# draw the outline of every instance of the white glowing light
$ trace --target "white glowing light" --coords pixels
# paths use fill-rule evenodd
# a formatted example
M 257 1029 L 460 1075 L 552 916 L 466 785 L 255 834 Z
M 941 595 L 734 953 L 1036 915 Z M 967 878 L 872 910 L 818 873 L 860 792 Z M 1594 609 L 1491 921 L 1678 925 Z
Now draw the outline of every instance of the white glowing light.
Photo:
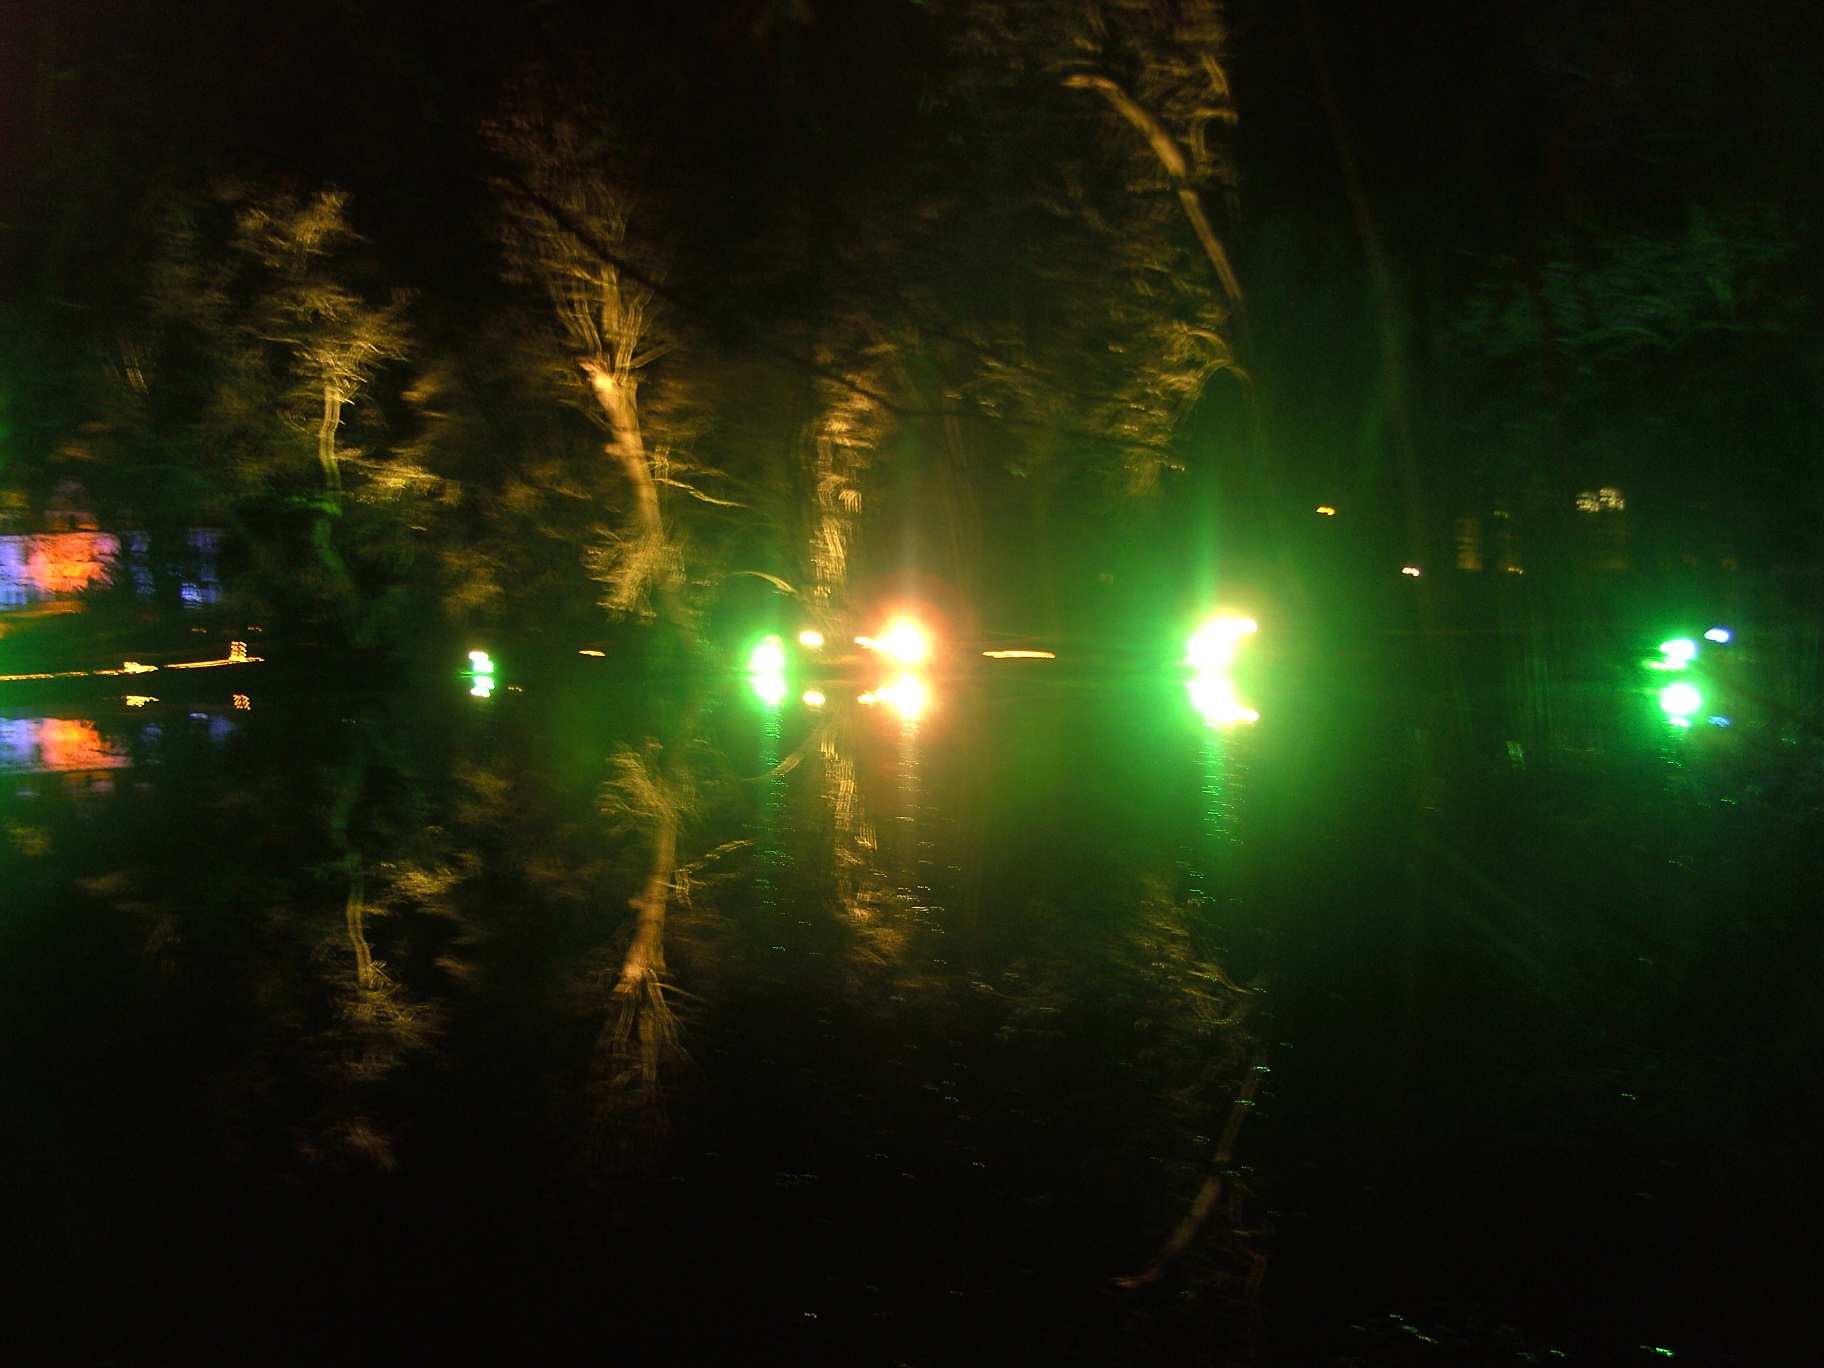
M 1193 704 L 1209 726 L 1226 727 L 1244 723 L 1250 724 L 1259 721 L 1259 712 L 1241 704 L 1236 695 L 1233 684 L 1227 677 L 1219 674 L 1204 674 L 1190 681 L 1187 686 Z
M 806 706 L 814 709 L 823 707 L 828 699 L 820 690 L 812 689 L 804 692 L 802 696 L 802 701 Z
M 806 629 L 798 634 L 798 642 L 806 648 L 814 650 L 822 648 L 825 639 L 821 633 L 812 629 Z
M 1188 643 L 1185 663 L 1201 672 L 1222 671 L 1231 665 L 1242 640 L 1258 631 L 1258 624 L 1251 618 L 1224 615 L 1212 619 L 1199 628 Z
M 1402 567 L 1401 571 L 1402 575 L 1415 578 L 1419 577 L 1422 573 L 1421 568 L 1415 565 L 1407 565 Z
M 1732 634 L 1729 629 L 1722 627 L 1713 627 L 1704 633 L 1705 639 L 1718 644 L 1728 644 L 1732 639 Z

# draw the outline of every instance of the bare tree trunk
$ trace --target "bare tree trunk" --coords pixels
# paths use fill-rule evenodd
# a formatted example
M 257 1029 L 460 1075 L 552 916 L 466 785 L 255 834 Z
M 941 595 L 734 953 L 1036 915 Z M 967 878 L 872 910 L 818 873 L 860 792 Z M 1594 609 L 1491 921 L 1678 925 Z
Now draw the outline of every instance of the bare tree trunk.
M 657 485 L 644 445 L 634 392 L 626 382 L 617 380 L 609 366 L 594 358 L 587 358 L 580 363 L 599 405 L 609 421 L 614 437 L 607 450 L 619 461 L 633 491 L 635 506 L 633 522 L 642 537 L 657 536 L 663 530 Z
M 676 803 L 668 803 L 656 829 L 652 868 L 643 890 L 630 903 L 638 914 L 633 937 L 623 961 L 615 992 L 626 996 L 637 992 L 648 977 L 656 977 L 664 972 L 664 929 L 675 877 L 679 815 Z

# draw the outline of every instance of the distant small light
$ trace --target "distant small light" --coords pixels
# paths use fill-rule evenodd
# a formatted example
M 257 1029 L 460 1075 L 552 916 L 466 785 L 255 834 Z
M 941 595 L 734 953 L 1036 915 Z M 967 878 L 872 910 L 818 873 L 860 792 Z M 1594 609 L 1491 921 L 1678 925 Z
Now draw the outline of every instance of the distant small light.
M 1402 575 L 1415 578 L 1419 577 L 1422 573 L 1421 568 L 1415 565 L 1407 565 L 1402 567 L 1401 571 Z
M 981 652 L 985 658 L 996 659 L 1056 659 L 1056 654 L 1050 651 L 1015 649 L 1013 650 L 993 650 Z
M 828 699 L 820 690 L 812 689 L 804 692 L 802 696 L 802 701 L 806 706 L 814 709 L 823 707 Z
M 1703 701 L 1701 694 L 1693 685 L 1686 683 L 1677 683 L 1668 686 L 1659 693 L 1660 707 L 1673 719 L 1687 719 L 1702 708 Z
M 1719 727 L 1728 727 L 1732 725 L 1731 719 L 1725 716 L 1711 716 L 1707 718 L 1708 724 Z
M 1695 659 L 1698 654 L 1698 646 L 1694 640 L 1687 638 L 1679 638 L 1663 642 L 1660 647 L 1662 654 L 1668 661 L 1677 662 L 1674 668 L 1679 668 Z
M 155 697 L 139 695 L 127 695 L 124 700 L 129 708 L 143 708 L 146 704 L 158 701 Z
M 1714 627 L 1704 632 L 1704 638 L 1714 643 L 1723 644 L 1729 643 L 1732 639 L 1732 633 L 1729 629 L 1722 627 Z
M 1315 510 L 1318 515 L 1328 517 L 1335 516 L 1336 512 L 1335 507 L 1327 504 L 1320 504 Z
M 578 653 L 583 656 L 599 658 L 605 658 L 605 654 L 602 650 L 591 648 L 581 648 Z
M 237 710 L 251 710 L 251 705 L 250 696 L 241 694 L 233 694 L 232 699 L 233 707 Z
M 824 636 L 819 632 L 812 629 L 807 629 L 800 632 L 797 638 L 800 644 L 808 649 L 820 649 L 824 644 Z

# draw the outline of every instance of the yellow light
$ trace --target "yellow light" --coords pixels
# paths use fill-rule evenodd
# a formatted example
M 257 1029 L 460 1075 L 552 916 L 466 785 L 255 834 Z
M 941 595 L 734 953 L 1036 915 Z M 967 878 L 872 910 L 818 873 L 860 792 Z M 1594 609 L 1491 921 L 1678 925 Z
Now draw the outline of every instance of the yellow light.
M 868 643 L 876 650 L 906 665 L 914 665 L 925 659 L 930 648 L 925 632 L 916 624 L 904 618 L 891 623 L 884 634 Z
M 797 639 L 801 645 L 808 649 L 820 649 L 824 644 L 824 636 L 819 632 L 812 629 L 807 629 L 800 632 Z
M 588 648 L 583 648 L 579 650 L 578 654 L 586 657 L 605 658 L 605 652 L 598 649 Z
M 1336 512 L 1335 507 L 1325 504 L 1317 506 L 1316 511 L 1317 515 L 1326 516 L 1334 516 Z
M 803 703 L 809 708 L 822 708 L 826 702 L 826 697 L 820 690 L 812 689 L 804 692 L 802 696 Z
M 891 684 L 877 691 L 880 699 L 889 703 L 907 720 L 915 720 L 923 710 L 927 701 L 927 691 L 922 681 L 910 674 L 903 674 Z
M 1413 565 L 1407 565 L 1402 567 L 1401 571 L 1402 575 L 1415 578 L 1419 577 L 1422 572 L 1419 566 Z
M 159 701 L 154 697 L 139 695 L 127 695 L 124 700 L 129 708 L 143 708 L 146 704 Z
M 120 673 L 133 674 L 146 673 L 155 671 L 158 667 L 143 664 L 136 661 L 129 660 L 124 662 Z
M 251 704 L 249 696 L 242 694 L 234 694 L 232 697 L 233 705 L 236 710 L 250 710 Z
M 1016 649 L 1012 650 L 984 651 L 982 655 L 987 658 L 994 659 L 1057 659 L 1055 653 L 1049 651 Z
M 857 696 L 857 703 L 866 706 L 876 706 L 880 700 L 874 692 L 870 691 L 861 694 Z

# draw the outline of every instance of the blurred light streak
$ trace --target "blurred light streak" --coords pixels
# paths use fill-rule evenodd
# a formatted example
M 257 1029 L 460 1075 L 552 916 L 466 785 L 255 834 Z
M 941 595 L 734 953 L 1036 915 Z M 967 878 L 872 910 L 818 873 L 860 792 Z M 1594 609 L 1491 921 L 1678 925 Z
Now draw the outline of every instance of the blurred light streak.
M 982 655 L 986 658 L 995 659 L 1057 659 L 1055 653 L 1049 651 L 1016 649 L 1014 650 L 997 650 L 983 651 Z

